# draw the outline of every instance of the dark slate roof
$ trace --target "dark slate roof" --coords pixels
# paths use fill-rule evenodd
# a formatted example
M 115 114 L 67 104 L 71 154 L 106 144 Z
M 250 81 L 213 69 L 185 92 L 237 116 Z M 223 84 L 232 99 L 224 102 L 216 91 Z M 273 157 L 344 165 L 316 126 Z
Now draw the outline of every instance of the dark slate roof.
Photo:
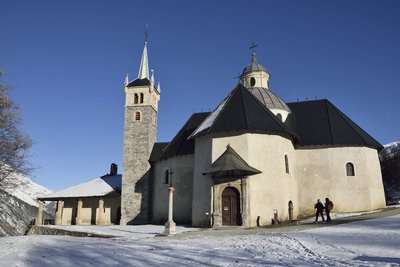
M 189 140 L 188 138 L 192 133 L 200 124 L 211 112 L 203 112 L 201 113 L 194 113 L 187 121 L 170 143 L 164 148 L 158 160 L 167 159 L 167 158 L 175 156 L 193 154 L 194 152 L 194 146 L 195 148 L 194 140 Z
M 266 88 L 256 87 L 252 87 L 247 89 L 261 102 L 268 108 L 271 109 L 282 109 L 291 112 L 290 108 L 286 105 L 284 101 L 278 97 L 275 93 L 270 90 Z
M 155 143 L 152 150 L 149 160 L 150 163 L 158 161 L 162 155 L 164 148 L 170 143 L 168 142 L 157 142 L 159 143 Z
M 211 174 L 212 177 L 240 177 L 252 175 L 257 174 L 262 172 L 252 167 L 245 161 L 244 161 L 236 151 L 228 145 L 226 151 L 213 163 L 211 168 L 207 169 L 203 174 L 203 175 L 207 174 Z
M 242 85 L 238 84 L 235 88 L 220 104 L 194 132 L 191 137 L 195 137 L 207 134 L 238 131 L 255 132 L 265 132 L 275 134 L 287 134 L 297 139 L 297 135 L 289 128 L 285 125 L 267 108 L 251 93 Z
M 380 149 L 383 146 L 362 129 L 329 101 L 325 99 L 326 100 L 319 100 L 288 103 L 288 105 L 293 113 L 289 119 L 289 121 L 299 136 L 303 145 L 358 145 L 367 146 Z
M 127 85 L 126 86 L 126 87 L 135 86 L 143 86 L 150 85 L 150 80 L 146 79 L 148 78 L 140 79 L 138 78 L 133 81 L 132 81 Z
M 251 72 L 256 71 L 263 71 L 267 72 L 267 70 L 260 64 L 257 61 L 255 53 L 253 51 L 252 56 L 251 63 L 245 67 L 242 73 L 242 75 L 244 75 Z

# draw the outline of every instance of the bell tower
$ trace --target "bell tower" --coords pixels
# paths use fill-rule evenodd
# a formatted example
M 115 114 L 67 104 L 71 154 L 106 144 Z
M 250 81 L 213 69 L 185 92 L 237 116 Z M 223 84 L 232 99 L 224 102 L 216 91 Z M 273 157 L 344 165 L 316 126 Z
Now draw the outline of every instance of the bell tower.
M 157 127 L 158 102 L 160 99 L 160 86 L 154 84 L 154 72 L 149 78 L 149 68 L 147 52 L 147 41 L 145 41 L 138 76 L 135 80 L 129 81 L 128 74 L 125 80 L 125 115 L 124 130 L 123 153 L 123 170 L 122 181 L 121 204 L 121 225 L 130 224 L 143 224 L 148 222 L 149 216 L 149 184 L 149 176 L 148 172 L 150 168 L 148 161 L 153 146 L 156 141 Z

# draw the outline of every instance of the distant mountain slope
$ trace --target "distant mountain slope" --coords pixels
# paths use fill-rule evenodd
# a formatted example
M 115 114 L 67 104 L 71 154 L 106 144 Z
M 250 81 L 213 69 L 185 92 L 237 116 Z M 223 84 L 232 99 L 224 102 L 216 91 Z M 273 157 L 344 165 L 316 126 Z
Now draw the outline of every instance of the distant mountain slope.
M 52 193 L 52 191 L 38 184 L 34 183 L 31 179 L 24 175 L 17 173 L 11 175 L 6 181 L 6 185 L 1 187 L 5 191 L 17 198 L 33 206 L 38 206 L 37 197 Z
M 52 191 L 31 181 L 27 176 L 19 174 L 13 174 L 1 185 L 0 190 L 0 236 L 15 235 L 20 235 L 24 234 L 27 227 L 31 220 L 37 216 L 37 210 L 38 204 L 36 198 L 52 192 Z M 45 209 L 50 213 L 54 207 L 49 206 Z M 45 213 L 45 217 L 49 217 L 49 215 Z
M 385 190 L 385 194 L 387 202 L 387 204 L 400 204 L 400 141 L 398 141 L 385 145 L 383 150 L 380 152 L 379 156 L 381 165 L 383 181 Z

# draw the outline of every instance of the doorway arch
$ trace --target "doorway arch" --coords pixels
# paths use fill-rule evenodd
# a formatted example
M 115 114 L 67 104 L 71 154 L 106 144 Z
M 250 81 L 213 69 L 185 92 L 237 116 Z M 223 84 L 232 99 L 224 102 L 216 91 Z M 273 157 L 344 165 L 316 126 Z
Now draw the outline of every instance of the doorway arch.
M 236 188 L 232 187 L 227 187 L 223 190 L 222 195 L 222 225 L 240 225 L 240 194 L 238 190 Z

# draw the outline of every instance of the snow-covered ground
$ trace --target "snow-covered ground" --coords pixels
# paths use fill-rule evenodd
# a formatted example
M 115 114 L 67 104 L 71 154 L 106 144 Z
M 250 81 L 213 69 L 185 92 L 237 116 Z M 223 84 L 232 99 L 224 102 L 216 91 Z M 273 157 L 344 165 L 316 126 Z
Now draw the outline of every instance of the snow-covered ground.
M 214 235 L 209 232 L 203 235 L 198 232 L 194 235 L 184 234 L 173 237 L 148 237 L 154 236 L 162 230 L 159 226 L 131 226 L 129 236 L 109 239 L 101 238 L 82 238 L 63 236 L 36 236 L 8 237 L 0 238 L 0 266 L 32 266 L 36 267 L 55 266 L 59 267 L 64 266 L 269 266 L 400 266 L 400 215 L 383 218 L 315 228 L 302 231 L 271 231 L 267 229 L 244 235 Z

